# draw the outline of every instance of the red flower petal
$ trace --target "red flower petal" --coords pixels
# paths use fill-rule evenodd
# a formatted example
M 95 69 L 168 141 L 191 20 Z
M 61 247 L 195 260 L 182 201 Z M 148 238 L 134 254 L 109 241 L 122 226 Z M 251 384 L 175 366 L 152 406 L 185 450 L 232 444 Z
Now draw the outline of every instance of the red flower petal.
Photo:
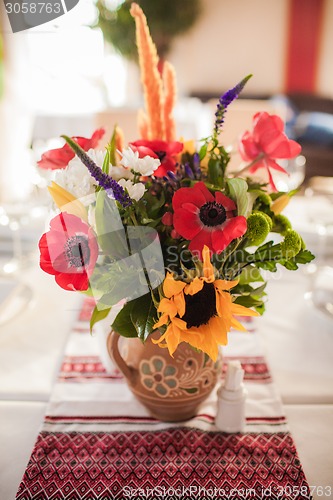
M 86 273 L 82 273 L 81 275 L 69 274 L 59 274 L 55 276 L 55 280 L 58 285 L 62 288 L 69 291 L 82 291 L 87 290 L 89 286 L 89 282 L 88 277 Z
M 61 213 L 52 219 L 50 226 L 50 230 L 42 236 L 39 243 L 40 255 L 40 267 L 46 272 L 55 276 L 56 281 L 62 288 L 73 290 L 85 290 L 89 287 L 88 278 L 92 273 L 98 257 L 98 245 L 93 231 L 87 224 L 77 217 L 73 215 L 65 213 Z M 77 251 L 79 247 L 80 255 Z
M 131 147 L 131 149 L 135 152 L 137 151 L 139 155 L 139 158 L 144 158 L 145 156 L 149 156 L 154 158 L 158 158 L 157 154 L 151 149 L 146 146 L 135 146 L 132 142 Z
M 233 240 L 242 236 L 246 233 L 247 225 L 246 218 L 243 216 L 238 216 L 227 220 L 223 225 L 223 227 L 212 232 L 212 248 L 215 253 L 221 253 Z
M 202 251 L 205 245 L 211 250 L 213 250 L 212 241 L 212 237 L 211 239 L 212 232 L 204 229 L 202 229 L 192 240 L 189 245 L 189 250 L 196 256 L 201 260 L 202 260 Z
M 176 141 L 167 142 L 160 140 L 144 140 L 140 140 L 134 141 L 130 143 L 138 147 L 141 146 L 145 146 L 156 152 L 159 151 L 164 151 L 168 155 L 174 155 L 180 153 L 183 149 L 183 143 Z
M 196 183 L 192 189 L 196 191 L 194 192 L 201 192 L 205 198 L 206 202 L 210 201 L 214 201 L 214 197 L 203 182 L 201 181 L 197 183 Z
M 174 197 L 173 195 L 172 203 L 174 211 L 181 207 L 186 203 L 190 203 L 196 205 L 199 209 L 207 200 L 204 194 L 200 189 L 196 188 L 199 183 L 192 188 L 181 188 L 175 192 Z
M 154 176 L 157 177 L 163 177 L 167 175 L 168 171 L 175 172 L 176 167 L 176 163 L 171 158 L 165 157 L 162 161 L 161 165 L 154 171 Z
M 179 234 L 185 238 L 190 240 L 199 233 L 202 229 L 202 224 L 197 214 L 194 213 L 180 207 L 174 214 L 173 219 L 173 224 L 175 229 Z
M 236 210 L 236 206 L 233 200 L 229 198 L 220 192 L 218 191 L 216 192 L 215 193 L 215 197 L 216 201 L 224 207 L 227 212 L 230 211 Z
M 75 154 L 69 146 L 66 143 L 63 147 L 47 151 L 42 155 L 41 159 L 37 163 L 40 168 L 53 170 L 56 169 L 65 168 L 68 164 L 75 156 Z M 90 139 L 82 137 L 73 137 L 73 141 L 74 139 L 86 152 L 90 149 L 94 149 L 106 131 L 102 128 L 95 131 Z
M 267 161 L 268 167 L 283 173 L 288 174 L 288 172 L 280 165 L 274 160 L 270 159 L 267 159 Z
M 245 132 L 241 138 L 239 145 L 239 151 L 241 156 L 244 161 L 250 161 L 255 158 L 259 155 L 260 151 L 258 148 L 258 146 L 255 142 L 253 136 L 249 133 L 251 132 Z

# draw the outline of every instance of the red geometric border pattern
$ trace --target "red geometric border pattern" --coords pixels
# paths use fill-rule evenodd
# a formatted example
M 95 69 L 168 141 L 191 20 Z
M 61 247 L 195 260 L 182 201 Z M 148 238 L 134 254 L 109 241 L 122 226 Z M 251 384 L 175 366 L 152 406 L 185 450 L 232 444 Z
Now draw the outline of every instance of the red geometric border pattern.
M 61 382 L 67 381 L 84 382 L 88 379 L 97 379 L 101 378 L 110 380 L 114 379 L 118 380 L 124 378 L 118 369 L 114 369 L 111 373 L 107 372 L 98 356 L 65 356 L 62 364 L 58 378 Z M 267 364 L 263 357 L 238 357 L 245 372 L 244 377 L 245 381 L 271 382 L 272 380 Z M 223 370 L 222 374 L 226 373 L 227 366 L 226 362 L 223 365 Z M 225 357 L 225 361 L 233 359 L 232 357 Z
M 179 428 L 153 432 L 85 433 L 40 433 L 18 492 L 17 499 L 54 500 L 62 499 L 75 500 L 126 499 L 125 490 L 134 492 L 141 488 L 146 492 L 158 488 L 166 490 L 184 488 L 210 489 L 219 488 L 228 493 L 235 489 L 256 490 L 256 498 L 262 498 L 262 491 L 271 488 L 272 496 L 263 497 L 276 500 L 282 487 L 287 491 L 296 486 L 298 492 L 307 493 L 294 496 L 285 495 L 278 498 L 311 499 L 307 484 L 302 470 L 292 438 L 289 433 L 237 434 L 209 433 L 194 429 Z M 201 498 L 185 496 L 179 498 Z

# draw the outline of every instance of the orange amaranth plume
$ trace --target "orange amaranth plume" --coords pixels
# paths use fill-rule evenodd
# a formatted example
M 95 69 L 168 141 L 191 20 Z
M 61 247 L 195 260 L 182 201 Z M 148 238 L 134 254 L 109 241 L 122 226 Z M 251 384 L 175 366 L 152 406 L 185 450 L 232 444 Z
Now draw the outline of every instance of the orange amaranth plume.
M 176 101 L 176 83 L 175 72 L 173 66 L 169 62 L 165 62 L 163 69 L 163 79 L 165 91 L 164 109 L 165 137 L 165 141 L 174 141 L 176 133 L 175 128 L 175 122 L 173 116 L 173 111 Z
M 139 132 L 141 139 L 145 140 L 149 140 L 148 121 L 147 117 L 145 113 L 141 108 L 138 113 L 138 124 Z
M 175 132 L 175 124 L 172 116 L 172 112 L 175 102 L 175 75 L 173 69 L 170 64 L 165 64 L 166 68 L 164 71 L 166 88 L 164 93 L 163 82 L 158 67 L 159 60 L 156 48 L 150 34 L 145 15 L 137 3 L 132 3 L 130 12 L 136 23 L 136 39 L 138 50 L 140 67 L 146 107 L 146 120 L 140 122 L 140 132 L 144 134 L 148 140 L 174 140 Z

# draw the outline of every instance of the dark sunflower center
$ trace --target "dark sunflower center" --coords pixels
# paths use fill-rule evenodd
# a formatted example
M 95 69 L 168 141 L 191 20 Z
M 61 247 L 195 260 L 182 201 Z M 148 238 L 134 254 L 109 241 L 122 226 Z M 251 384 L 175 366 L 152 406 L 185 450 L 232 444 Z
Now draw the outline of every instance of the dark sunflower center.
M 187 328 L 196 327 L 203 325 L 208 323 L 211 318 L 217 314 L 216 307 L 215 289 L 213 283 L 204 283 L 202 290 L 197 293 L 193 295 L 185 295 L 185 302 L 186 306 L 185 311 L 185 315 L 181 319 L 187 323 Z
M 220 204 L 214 201 L 215 202 L 207 202 L 200 208 L 199 217 L 203 224 L 207 226 L 216 226 L 222 224 L 226 219 L 226 211 L 224 207 Z
M 158 157 L 161 163 L 162 163 L 162 162 L 166 156 L 166 152 L 164 151 L 154 151 L 155 153 Z
M 81 235 L 76 235 L 67 239 L 64 250 L 67 261 L 70 267 L 74 267 L 78 269 L 88 265 L 90 258 L 90 251 L 87 236 Z

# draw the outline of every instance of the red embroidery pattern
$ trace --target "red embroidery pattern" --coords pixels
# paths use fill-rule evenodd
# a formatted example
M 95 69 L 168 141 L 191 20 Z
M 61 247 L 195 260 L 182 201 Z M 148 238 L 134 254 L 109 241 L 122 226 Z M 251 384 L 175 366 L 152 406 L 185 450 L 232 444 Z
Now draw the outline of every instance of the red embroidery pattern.
M 270 487 L 273 495 L 270 499 L 277 498 L 276 492 L 297 485 L 298 492 L 308 488 L 290 433 L 239 434 L 207 433 L 192 429 L 178 428 L 153 432 L 101 433 L 41 433 L 36 444 L 18 493 L 17 499 L 53 500 L 63 498 L 72 500 L 115 499 L 125 499 L 125 491 L 152 490 L 158 487 L 162 489 L 195 487 L 204 489 L 219 488 L 229 492 L 234 489 L 252 488 L 256 491 L 259 499 L 263 489 Z M 298 499 L 311 497 L 299 495 Z

